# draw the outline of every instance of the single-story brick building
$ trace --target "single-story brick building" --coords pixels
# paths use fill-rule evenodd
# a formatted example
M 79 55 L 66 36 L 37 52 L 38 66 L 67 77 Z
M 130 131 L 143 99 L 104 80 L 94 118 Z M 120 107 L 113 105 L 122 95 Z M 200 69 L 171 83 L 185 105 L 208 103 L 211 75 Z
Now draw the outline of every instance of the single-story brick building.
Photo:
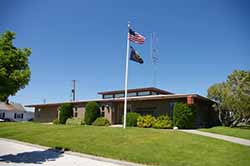
M 196 114 L 195 127 L 207 127 L 219 124 L 218 123 L 218 114 L 213 110 L 212 106 L 214 103 L 213 101 L 205 97 L 201 96 L 197 94 L 175 94 L 167 91 L 152 87 L 144 88 L 128 89 L 128 107 L 127 112 L 136 112 L 142 115 L 150 114 L 156 116 L 167 114 L 171 117 L 173 116 L 173 107 L 176 102 L 181 102 L 194 105 L 196 109 Z M 93 101 L 97 102 L 100 106 L 100 110 L 102 115 L 109 120 L 111 124 L 122 124 L 122 120 L 124 105 L 124 90 L 117 90 L 113 91 L 98 92 L 102 97 L 101 99 L 91 100 L 77 101 L 56 103 L 38 104 L 30 105 L 26 105 L 26 107 L 35 107 L 35 116 L 34 120 L 40 122 L 51 122 L 58 117 L 58 107 L 64 103 L 72 103 L 75 109 L 74 112 L 74 117 L 84 117 L 85 106 L 88 102 Z

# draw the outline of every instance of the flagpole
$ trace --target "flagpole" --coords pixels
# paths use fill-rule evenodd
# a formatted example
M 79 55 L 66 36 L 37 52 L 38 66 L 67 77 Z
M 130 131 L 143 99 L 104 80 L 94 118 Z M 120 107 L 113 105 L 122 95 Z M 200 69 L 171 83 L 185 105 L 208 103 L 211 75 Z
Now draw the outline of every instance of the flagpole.
M 130 22 L 128 22 L 128 28 L 127 43 L 127 49 L 126 58 L 126 62 L 125 77 L 125 88 L 124 103 L 124 116 L 123 120 L 124 118 L 123 125 L 124 130 L 126 127 L 126 122 L 127 106 L 127 96 L 128 80 L 128 73 L 129 57 L 129 50 L 130 42 L 128 37 L 129 33 L 130 26 Z

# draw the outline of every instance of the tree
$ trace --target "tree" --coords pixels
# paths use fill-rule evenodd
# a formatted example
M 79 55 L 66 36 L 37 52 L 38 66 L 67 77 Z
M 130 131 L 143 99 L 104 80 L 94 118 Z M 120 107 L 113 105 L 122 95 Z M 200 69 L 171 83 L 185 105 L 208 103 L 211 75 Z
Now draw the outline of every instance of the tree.
M 90 102 L 86 104 L 85 114 L 84 116 L 84 120 L 87 125 L 91 125 L 99 116 L 100 118 L 100 110 L 99 105 L 95 102 Z
M 242 122 L 246 123 L 250 121 L 250 71 L 236 70 L 230 74 L 225 82 L 215 84 L 211 86 L 208 90 L 208 98 L 212 99 L 218 103 L 214 105 L 214 106 L 217 111 L 219 111 L 219 118 L 222 124 L 226 126 L 230 126 L 233 127 Z
M 26 48 L 22 49 L 14 47 L 12 42 L 15 37 L 15 33 L 14 32 L 6 31 L 0 37 L 0 101 L 4 101 L 7 102 L 9 96 L 11 95 L 15 95 L 17 91 L 24 88 L 28 83 L 30 79 L 30 70 L 28 62 L 28 59 L 31 53 L 31 49 Z
M 73 108 L 72 104 L 68 103 L 66 103 L 62 104 L 59 108 L 59 123 L 61 124 L 65 124 L 68 118 L 72 118 L 73 116 Z

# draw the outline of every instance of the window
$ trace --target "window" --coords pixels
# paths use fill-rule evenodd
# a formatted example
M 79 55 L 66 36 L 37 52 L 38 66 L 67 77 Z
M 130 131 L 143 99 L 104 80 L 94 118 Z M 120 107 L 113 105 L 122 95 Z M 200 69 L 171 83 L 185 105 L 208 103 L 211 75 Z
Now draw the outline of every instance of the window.
M 115 94 L 115 98 L 119 98 L 124 97 L 124 94 L 122 93 L 118 94 Z
M 130 97 L 137 96 L 136 92 L 132 93 L 128 93 L 127 96 Z
M 19 114 L 21 113 L 15 113 L 14 115 L 14 119 L 23 119 L 23 113 Z
M 157 93 L 156 92 L 152 92 L 151 91 L 152 95 L 157 95 Z
M 108 95 L 103 95 L 103 97 L 104 99 L 113 98 L 113 94 L 106 94 Z
M 5 118 L 5 112 L 1 112 L 3 113 L 0 113 L 0 118 Z
M 138 92 L 138 96 L 143 96 L 150 95 L 150 92 L 148 91 L 144 91 L 142 92 Z
M 173 111 L 175 103 L 176 102 L 169 102 L 169 111 L 170 109 L 169 114 L 170 118 L 173 118 Z

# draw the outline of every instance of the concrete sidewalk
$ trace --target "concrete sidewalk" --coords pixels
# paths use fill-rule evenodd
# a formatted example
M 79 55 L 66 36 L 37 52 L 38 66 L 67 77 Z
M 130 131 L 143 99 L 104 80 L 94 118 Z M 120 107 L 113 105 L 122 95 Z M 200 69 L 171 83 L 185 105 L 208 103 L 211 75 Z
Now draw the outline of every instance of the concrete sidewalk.
M 37 145 L 35 145 L 18 141 L 0 138 L 0 165 L 3 166 L 13 166 L 13 165 L 17 166 L 30 165 L 34 166 L 38 165 L 51 166 L 69 166 L 67 165 L 74 166 L 127 166 L 137 166 L 141 165 L 128 162 L 117 160 L 110 159 L 88 155 L 72 152 L 65 152 Z
M 180 131 L 188 133 L 200 135 L 209 137 L 223 140 L 230 142 L 239 144 L 247 146 L 250 146 L 250 140 L 240 138 L 229 136 L 218 134 L 206 132 L 201 131 L 197 130 L 178 130 Z

